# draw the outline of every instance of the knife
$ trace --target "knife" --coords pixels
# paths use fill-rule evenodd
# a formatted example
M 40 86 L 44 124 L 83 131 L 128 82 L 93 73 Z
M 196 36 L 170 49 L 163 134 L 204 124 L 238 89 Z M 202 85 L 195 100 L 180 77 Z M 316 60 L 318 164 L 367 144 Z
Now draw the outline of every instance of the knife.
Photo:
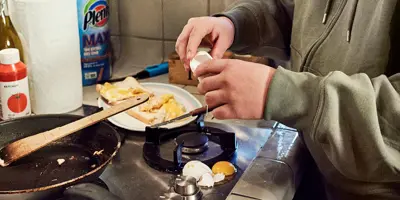
M 190 112 L 175 118 L 167 121 L 150 126 L 150 128 L 158 128 L 160 127 L 174 122 L 188 117 L 196 116 L 200 115 L 205 114 L 208 112 L 210 112 L 215 108 L 208 108 L 208 106 L 203 106 L 203 107 L 195 109 Z

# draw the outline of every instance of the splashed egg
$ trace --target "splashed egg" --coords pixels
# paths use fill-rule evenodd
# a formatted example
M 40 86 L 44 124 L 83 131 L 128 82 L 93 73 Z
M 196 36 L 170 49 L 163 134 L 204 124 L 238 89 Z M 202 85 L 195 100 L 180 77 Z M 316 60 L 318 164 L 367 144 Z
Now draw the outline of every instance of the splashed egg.
M 213 167 L 212 166 L 212 171 L 214 175 L 218 174 L 222 174 L 226 176 L 231 176 L 236 173 L 236 169 L 233 164 L 229 163 L 231 162 L 224 161 L 220 161 L 216 163 L 215 163 Z
M 182 175 L 185 176 L 190 176 L 194 177 L 198 181 L 200 180 L 201 176 L 207 173 L 212 174 L 212 170 L 206 165 L 203 163 L 199 161 L 189 161 L 184 167 L 182 171 Z

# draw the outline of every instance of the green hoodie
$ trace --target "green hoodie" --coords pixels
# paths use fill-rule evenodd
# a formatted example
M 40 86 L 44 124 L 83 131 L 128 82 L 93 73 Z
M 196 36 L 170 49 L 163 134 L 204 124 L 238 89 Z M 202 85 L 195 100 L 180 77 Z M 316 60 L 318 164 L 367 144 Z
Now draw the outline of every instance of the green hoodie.
M 266 120 L 276 120 L 301 131 L 305 142 L 308 148 L 324 177 L 327 195 L 331 199 L 345 200 L 350 199 L 400 199 L 400 115 L 400 74 L 396 74 L 400 71 L 400 19 L 400 1 L 393 0 L 246 0 L 236 2 L 225 12 L 215 16 L 226 16 L 232 20 L 236 30 L 234 43 L 230 49 L 240 53 L 267 54 L 276 58 L 290 57 L 290 66 L 285 69 L 279 66 L 270 86 L 264 115 Z

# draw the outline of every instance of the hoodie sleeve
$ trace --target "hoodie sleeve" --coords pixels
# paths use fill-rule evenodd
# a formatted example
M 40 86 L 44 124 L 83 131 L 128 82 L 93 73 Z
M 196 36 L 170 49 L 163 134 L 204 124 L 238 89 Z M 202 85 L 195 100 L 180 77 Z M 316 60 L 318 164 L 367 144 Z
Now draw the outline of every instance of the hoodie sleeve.
M 230 49 L 235 52 L 246 54 L 251 53 L 254 55 L 268 55 L 272 58 L 289 59 L 291 31 L 293 14 L 293 0 L 240 0 L 231 5 L 226 12 L 213 15 L 216 16 L 224 16 L 229 18 L 233 23 L 235 27 L 235 37 L 234 42 Z
M 365 179 L 369 181 L 380 180 L 393 180 L 399 177 L 392 175 L 400 170 L 400 125 L 398 121 L 400 117 L 400 73 L 389 77 L 382 75 L 372 79 L 362 73 L 349 76 L 339 71 L 332 72 L 323 77 L 313 75 L 306 72 L 301 73 L 288 71 L 282 68 L 278 68 L 271 83 L 268 93 L 268 97 L 264 116 L 266 120 L 275 120 L 300 130 L 316 145 L 320 147 L 333 165 L 343 174 L 350 178 L 359 179 Z

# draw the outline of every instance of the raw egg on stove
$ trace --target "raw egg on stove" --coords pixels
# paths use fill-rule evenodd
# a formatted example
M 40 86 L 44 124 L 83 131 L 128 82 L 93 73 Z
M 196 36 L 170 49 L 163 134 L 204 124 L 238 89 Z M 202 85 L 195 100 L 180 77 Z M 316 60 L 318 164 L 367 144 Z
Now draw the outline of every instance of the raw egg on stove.
M 221 173 L 225 175 L 226 176 L 231 176 L 236 173 L 236 169 L 233 164 L 229 163 L 231 162 L 224 161 L 220 161 L 216 163 L 215 163 L 212 169 L 213 174 L 219 174 Z

